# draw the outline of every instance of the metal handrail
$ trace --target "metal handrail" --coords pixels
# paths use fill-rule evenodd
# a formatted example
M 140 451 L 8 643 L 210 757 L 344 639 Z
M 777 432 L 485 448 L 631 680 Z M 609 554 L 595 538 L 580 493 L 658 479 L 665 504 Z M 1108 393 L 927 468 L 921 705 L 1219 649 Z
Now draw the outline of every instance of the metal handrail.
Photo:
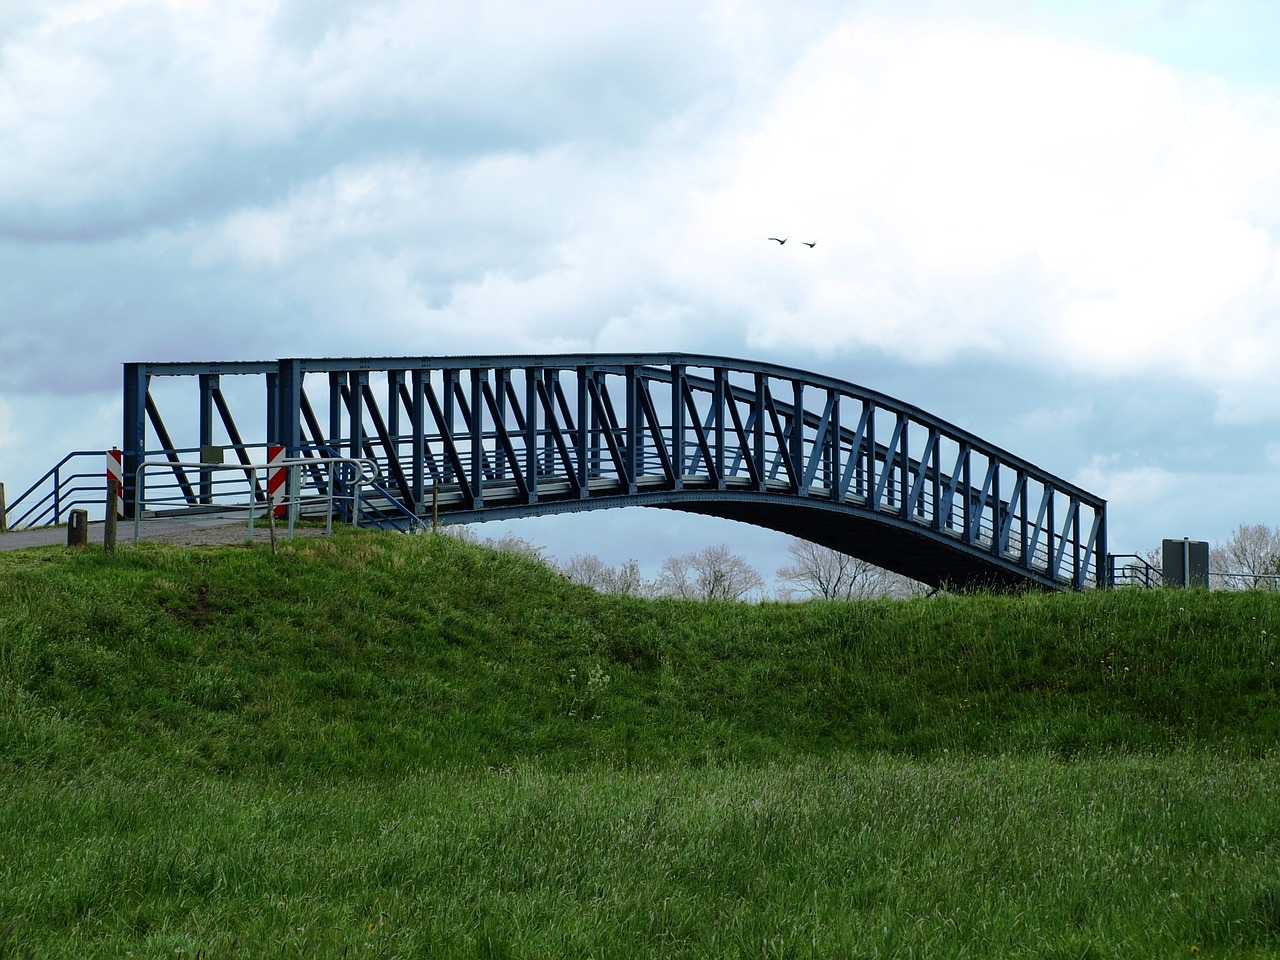
M 104 462 L 106 450 L 78 450 L 67 454 L 6 506 L 7 528 L 13 530 L 59 523 L 64 513 L 82 503 L 101 504 L 106 485 Z M 98 458 L 99 468 L 93 473 L 76 472 L 64 477 L 63 468 L 74 459 L 85 456 Z M 83 478 L 93 478 L 96 482 L 90 487 L 82 488 L 78 486 L 68 489 L 68 485 Z M 97 496 L 88 500 L 80 500 L 79 493 L 88 491 Z M 23 502 L 27 501 L 24 512 L 18 512 Z M 51 482 L 52 488 L 41 492 Z
M 1136 554 L 1112 554 L 1108 556 L 1109 576 L 1109 586 L 1129 585 L 1152 589 L 1163 586 L 1163 573 L 1143 557 Z M 1123 564 L 1119 561 L 1131 561 Z
M 145 471 L 154 468 L 173 469 L 179 467 L 200 470 L 242 472 L 248 481 L 249 501 L 245 508 L 248 513 L 247 542 L 253 542 L 256 511 L 259 501 L 257 497 L 259 471 L 280 468 L 289 470 L 285 496 L 279 501 L 288 506 L 288 533 L 292 535 L 302 497 L 297 470 L 303 466 L 328 466 L 329 480 L 325 496 L 328 533 L 332 531 L 332 519 L 338 468 L 346 466 L 355 468 L 355 474 L 351 479 L 342 481 L 352 485 L 352 525 L 357 525 L 360 513 L 361 488 L 367 484 L 372 485 L 380 476 L 377 464 L 369 459 L 333 456 L 281 459 L 269 464 L 234 464 L 199 462 L 177 463 L 171 459 L 142 461 L 135 471 L 135 490 L 139 492 L 134 511 L 134 543 L 139 541 L 144 502 L 142 481 Z M 268 510 L 274 510 L 277 504 L 273 498 L 268 498 Z M 237 509 L 235 504 L 226 504 L 223 509 Z

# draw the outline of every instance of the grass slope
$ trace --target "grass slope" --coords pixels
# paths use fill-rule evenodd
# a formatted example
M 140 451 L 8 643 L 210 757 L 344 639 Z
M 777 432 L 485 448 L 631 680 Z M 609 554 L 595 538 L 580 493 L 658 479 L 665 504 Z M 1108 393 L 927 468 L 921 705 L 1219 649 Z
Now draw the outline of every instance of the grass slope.
M 330 540 L 296 540 L 273 557 L 265 548 L 184 549 L 148 544 L 119 552 L 31 550 L 0 557 L 0 956 L 595 956 L 1032 956 L 1275 955 L 1280 946 L 1280 760 L 1273 751 L 1280 722 L 1276 667 L 1280 601 L 1274 595 L 1136 592 L 758 606 L 637 600 L 593 594 L 529 560 L 439 536 L 410 538 L 342 532 Z
M 1139 749 L 1201 742 L 1256 756 L 1272 748 L 1280 731 L 1280 598 L 1264 594 L 1107 593 L 760 606 L 639 600 L 597 595 L 520 556 L 480 549 L 448 537 L 347 536 L 297 542 L 275 557 L 262 549 L 195 550 L 145 545 L 110 559 L 99 552 L 34 551 L 0 558 L 0 683 L 10 706 L 0 723 L 0 769 L 88 761 L 117 753 L 164 756 L 192 769 L 291 776 L 381 776 L 418 766 L 494 766 L 534 757 L 555 766 L 602 759 L 623 763 L 769 760 L 830 751 L 885 752 L 927 757 L 949 751 L 1074 753 L 1112 747 Z

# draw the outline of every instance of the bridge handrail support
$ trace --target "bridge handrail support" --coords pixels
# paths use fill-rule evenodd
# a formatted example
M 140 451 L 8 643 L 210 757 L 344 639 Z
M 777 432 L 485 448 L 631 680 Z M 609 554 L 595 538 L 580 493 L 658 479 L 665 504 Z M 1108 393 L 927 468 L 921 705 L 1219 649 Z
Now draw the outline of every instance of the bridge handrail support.
M 1123 585 L 1138 586 L 1148 589 L 1153 589 L 1162 585 L 1162 572 L 1143 557 L 1137 554 L 1109 554 L 1107 558 L 1107 586 L 1114 587 Z M 1121 564 L 1119 561 L 1134 561 Z
M 247 542 L 252 543 L 254 538 L 254 526 L 258 502 L 256 497 L 258 473 L 279 466 L 290 471 L 286 497 L 289 509 L 288 535 L 292 538 L 299 505 L 303 499 L 299 486 L 294 484 L 294 470 L 303 466 L 329 466 L 329 480 L 325 497 L 326 503 L 327 533 L 331 534 L 336 470 L 345 465 L 355 467 L 355 475 L 350 482 L 353 488 L 352 526 L 359 524 L 361 488 L 367 483 L 375 482 L 380 475 L 378 465 L 370 459 L 334 456 L 330 457 L 304 457 L 279 460 L 270 464 L 235 464 L 200 462 L 179 463 L 168 459 L 142 461 L 135 470 L 134 543 L 139 543 L 145 501 L 143 475 L 150 468 L 188 468 L 196 470 L 244 472 L 248 484 L 249 500 L 245 508 L 248 513 Z M 274 505 L 269 503 L 267 509 L 274 509 Z M 235 505 L 228 505 L 228 509 L 235 509 Z

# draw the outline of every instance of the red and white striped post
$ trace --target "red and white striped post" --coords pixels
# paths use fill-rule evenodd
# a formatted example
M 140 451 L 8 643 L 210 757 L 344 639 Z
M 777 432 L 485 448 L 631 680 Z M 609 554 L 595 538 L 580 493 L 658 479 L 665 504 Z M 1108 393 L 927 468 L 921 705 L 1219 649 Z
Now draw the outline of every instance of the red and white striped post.
M 117 517 L 125 517 L 123 493 L 124 489 L 123 455 L 121 450 L 114 447 L 106 453 L 106 475 L 109 491 L 114 483 L 116 492 Z
M 285 458 L 285 447 L 281 445 L 269 445 L 268 451 L 267 492 L 269 506 L 273 509 L 273 516 L 281 517 L 285 516 L 287 509 L 285 504 L 281 502 L 284 498 L 287 469 L 282 465 Z

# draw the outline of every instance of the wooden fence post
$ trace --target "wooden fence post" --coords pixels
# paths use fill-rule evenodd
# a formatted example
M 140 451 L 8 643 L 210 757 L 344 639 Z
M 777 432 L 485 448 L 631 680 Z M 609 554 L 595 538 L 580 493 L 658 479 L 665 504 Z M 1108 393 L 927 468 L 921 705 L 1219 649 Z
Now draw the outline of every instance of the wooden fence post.
M 108 482 L 106 513 L 104 523 L 104 552 L 109 555 L 114 554 L 116 548 L 117 530 L 118 491 L 116 483 Z

